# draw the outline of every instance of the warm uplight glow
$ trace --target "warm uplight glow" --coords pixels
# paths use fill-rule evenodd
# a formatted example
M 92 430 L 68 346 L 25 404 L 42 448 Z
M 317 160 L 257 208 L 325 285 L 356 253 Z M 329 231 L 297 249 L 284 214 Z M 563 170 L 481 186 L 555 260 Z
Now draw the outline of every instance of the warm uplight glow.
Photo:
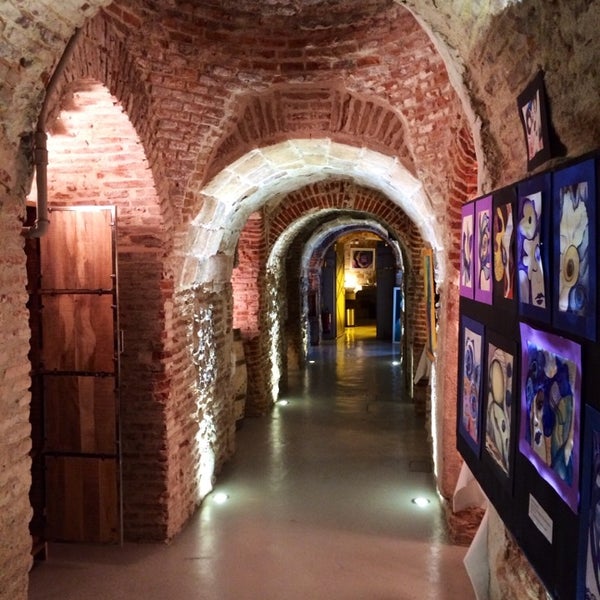
M 417 497 L 412 499 L 412 503 L 421 508 L 423 508 L 429 505 L 430 504 L 430 500 L 428 498 L 424 497 Z
M 362 287 L 358 282 L 357 276 L 353 273 L 347 270 L 344 274 L 344 286 L 346 290 L 361 291 Z
M 227 502 L 229 498 L 229 495 L 223 492 L 218 492 L 214 494 L 214 502 L 218 504 L 223 504 Z

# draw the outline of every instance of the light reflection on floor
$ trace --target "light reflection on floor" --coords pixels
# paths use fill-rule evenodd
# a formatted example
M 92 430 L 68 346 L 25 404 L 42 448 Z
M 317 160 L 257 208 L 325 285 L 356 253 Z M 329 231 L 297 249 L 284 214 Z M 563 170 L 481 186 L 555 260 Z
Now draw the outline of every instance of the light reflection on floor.
M 287 405 L 277 404 L 267 418 L 245 420 L 237 435 L 237 454 L 218 477 L 216 488 L 183 532 L 169 546 L 125 544 L 124 548 L 52 544 L 48 562 L 33 569 L 30 600 L 119 600 L 124 599 L 231 600 L 468 600 L 474 598 L 462 561 L 466 549 L 448 545 L 440 508 L 430 472 L 430 453 L 423 418 L 417 415 L 402 387 L 401 367 L 392 364 L 400 355 L 396 344 L 377 342 L 372 335 L 358 327 L 337 341 L 310 348 L 310 357 L 316 361 L 290 376 Z M 425 509 L 418 508 L 411 499 L 423 495 L 432 501 Z M 215 502 L 217 492 L 229 496 L 223 504 Z

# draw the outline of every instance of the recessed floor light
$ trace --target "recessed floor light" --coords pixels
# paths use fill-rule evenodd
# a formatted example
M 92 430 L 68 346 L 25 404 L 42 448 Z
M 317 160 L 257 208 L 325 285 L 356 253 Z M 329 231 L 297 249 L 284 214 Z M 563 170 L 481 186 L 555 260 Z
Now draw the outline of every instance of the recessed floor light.
M 289 403 L 289 401 L 287 400 L 281 400 L 277 402 L 278 405 L 283 406 L 287 406 Z
M 214 502 L 218 504 L 223 504 L 227 502 L 229 498 L 229 495 L 223 492 L 217 492 L 214 496 Z
M 416 497 L 411 500 L 411 502 L 421 508 L 423 508 L 429 505 L 431 501 L 427 498 L 423 497 Z

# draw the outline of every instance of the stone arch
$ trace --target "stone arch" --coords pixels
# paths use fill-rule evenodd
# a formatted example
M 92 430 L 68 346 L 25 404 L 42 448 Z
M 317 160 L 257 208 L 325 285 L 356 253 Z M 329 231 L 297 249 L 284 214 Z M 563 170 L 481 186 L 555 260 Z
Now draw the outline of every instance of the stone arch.
M 447 295 L 450 303 L 456 303 L 457 294 L 454 268 L 448 263 L 445 243 L 446 237 L 444 222 L 438 219 L 420 183 L 394 159 L 370 150 L 342 145 L 328 140 L 290 140 L 271 146 L 253 150 L 224 169 L 203 188 L 197 191 L 202 206 L 191 224 L 186 243 L 180 254 L 181 275 L 178 282 L 178 292 L 182 298 L 210 293 L 220 289 L 226 296 L 232 292 L 229 282 L 237 240 L 250 214 L 264 210 L 298 188 L 337 177 L 353 180 L 356 184 L 379 192 L 389 199 L 391 206 L 400 206 L 420 237 L 433 248 L 437 259 L 436 279 L 442 295 Z M 448 487 L 453 485 L 459 463 L 445 463 L 443 456 L 456 454 L 453 439 L 453 429 L 446 430 L 455 413 L 455 402 L 440 407 L 446 388 L 452 390 L 456 384 L 455 356 L 451 355 L 442 367 L 447 377 L 437 380 L 432 396 L 432 418 L 437 434 L 436 443 L 443 444 L 444 450 L 434 448 L 442 490 L 449 496 Z M 256 376 L 263 398 L 272 397 L 263 371 Z M 257 361 L 267 361 L 268 349 L 262 341 L 256 349 Z M 451 315 L 449 325 L 440 330 L 440 347 L 444 344 L 445 338 L 456 324 Z M 221 303 L 225 311 L 230 300 L 225 300 Z M 297 206 L 300 215 L 308 209 Z

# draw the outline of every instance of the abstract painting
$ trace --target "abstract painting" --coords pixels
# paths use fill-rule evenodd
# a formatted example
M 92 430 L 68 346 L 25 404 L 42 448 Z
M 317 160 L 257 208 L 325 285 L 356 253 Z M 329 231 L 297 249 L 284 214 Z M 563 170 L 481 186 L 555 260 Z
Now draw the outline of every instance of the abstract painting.
M 515 191 L 513 186 L 498 191 L 493 194 L 493 218 L 492 231 L 493 245 L 494 305 L 498 302 L 512 301 L 516 296 L 515 291 L 515 242 L 516 238 L 514 212 L 514 203 Z
M 577 598 L 581 600 L 587 599 L 600 598 L 600 412 L 586 405 L 585 412 L 584 452 L 582 463 L 582 486 L 579 552 L 579 564 L 577 582 Z
M 484 303 L 491 304 L 493 299 L 492 251 L 492 195 L 477 200 L 475 207 L 475 238 L 474 249 L 475 259 L 474 298 L 479 301 Z
M 463 205 L 461 214 L 462 218 L 461 235 L 460 275 L 460 295 L 473 299 L 474 289 L 473 277 L 474 275 L 474 259 L 473 255 L 474 243 L 474 202 Z
M 570 340 L 535 329 L 521 322 L 521 427 L 519 439 L 519 449 L 530 461 L 543 479 L 548 482 L 576 514 L 578 509 L 579 471 L 579 428 L 581 393 L 581 347 Z
M 554 295 L 554 325 L 558 327 L 592 340 L 596 339 L 596 217 L 595 209 L 596 199 L 594 160 L 588 160 L 554 173 L 554 216 L 558 239 L 554 249 L 554 276 L 556 284 Z
M 502 339 L 489 329 L 486 333 L 487 347 L 487 374 L 484 387 L 485 424 L 485 449 L 506 476 L 510 475 L 513 443 L 515 395 L 515 352 L 510 343 Z
M 546 97 L 543 72 L 539 71 L 518 98 L 519 113 L 525 137 L 527 156 L 527 168 L 531 170 L 551 158 L 550 136 L 547 113 Z
M 550 268 L 549 260 L 550 234 L 549 228 L 551 212 L 549 208 L 551 188 L 551 178 L 548 173 L 530 179 L 518 185 L 518 201 L 516 221 L 517 253 L 516 257 L 517 279 L 517 291 L 520 314 L 549 324 L 551 318 Z
M 433 249 L 427 248 L 422 251 L 426 311 L 427 335 L 427 343 L 426 350 L 430 360 L 434 359 L 437 346 L 437 331 L 436 296 L 434 274 L 434 262 Z
M 484 335 L 484 329 L 483 325 L 463 315 L 461 321 L 461 357 L 459 394 L 458 429 L 462 436 L 475 453 L 479 456 L 481 444 L 481 411 Z

